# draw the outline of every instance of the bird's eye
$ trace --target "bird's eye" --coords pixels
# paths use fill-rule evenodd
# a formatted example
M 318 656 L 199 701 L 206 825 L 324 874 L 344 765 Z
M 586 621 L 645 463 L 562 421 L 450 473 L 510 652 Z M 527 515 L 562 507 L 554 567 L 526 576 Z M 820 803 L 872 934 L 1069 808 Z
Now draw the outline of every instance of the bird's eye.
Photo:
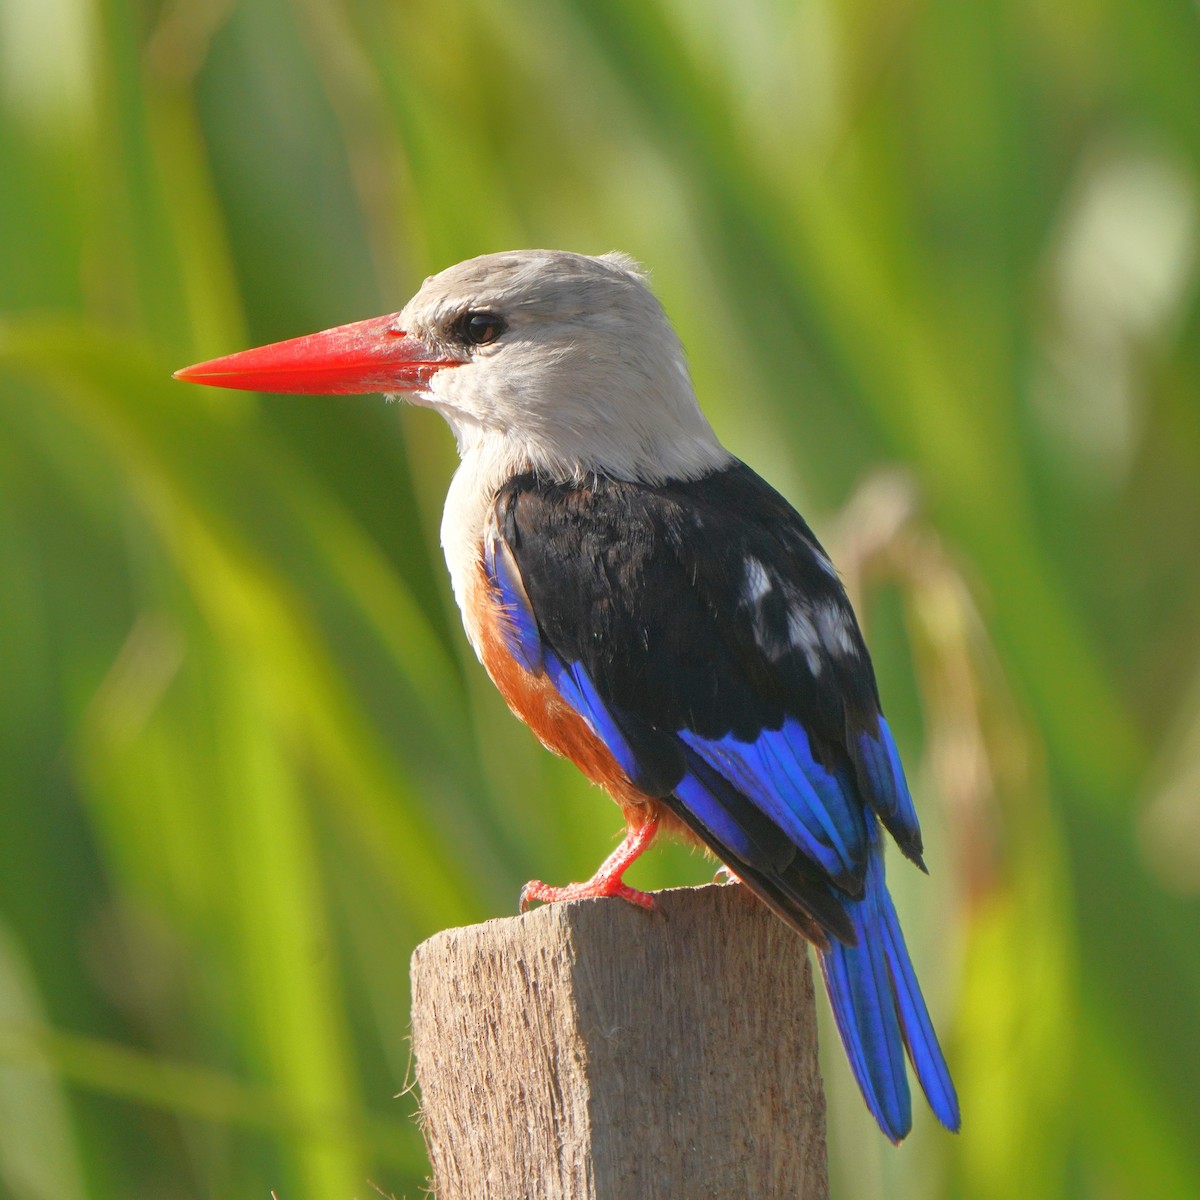
M 486 311 L 468 311 L 458 318 L 454 326 L 454 332 L 460 340 L 470 345 L 485 345 L 495 341 L 504 332 L 506 327 L 503 321 L 497 314 Z

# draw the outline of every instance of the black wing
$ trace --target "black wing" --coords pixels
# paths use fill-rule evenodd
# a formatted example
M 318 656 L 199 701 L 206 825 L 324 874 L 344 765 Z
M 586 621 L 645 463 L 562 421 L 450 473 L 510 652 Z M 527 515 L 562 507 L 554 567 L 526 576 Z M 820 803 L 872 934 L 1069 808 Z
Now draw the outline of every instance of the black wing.
M 637 784 L 663 801 L 776 910 L 821 942 L 820 930 L 853 941 L 843 902 L 862 895 L 874 824 L 867 807 L 877 812 L 907 855 L 920 863 L 920 831 L 891 736 L 882 717 L 872 666 L 843 587 L 809 527 L 788 503 L 746 466 L 740 463 L 700 479 L 653 486 L 593 477 L 581 485 L 550 483 L 528 474 L 514 479 L 498 495 L 490 570 L 509 603 L 532 610 L 512 627 L 526 640 L 524 655 L 544 662 L 564 698 L 587 718 Z

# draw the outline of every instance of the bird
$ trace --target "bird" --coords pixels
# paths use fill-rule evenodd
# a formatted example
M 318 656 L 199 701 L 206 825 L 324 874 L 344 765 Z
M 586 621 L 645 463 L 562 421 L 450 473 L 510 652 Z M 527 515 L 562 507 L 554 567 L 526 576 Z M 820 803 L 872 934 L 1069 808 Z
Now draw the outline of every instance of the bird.
M 859 624 L 837 571 L 807 523 L 785 498 L 721 444 L 698 404 L 683 346 L 639 264 L 621 252 L 592 256 L 558 250 L 519 250 L 481 255 L 430 276 L 401 311 L 218 358 L 175 372 L 182 381 L 260 391 L 333 394 L 383 392 L 437 411 L 453 430 L 461 460 L 447 492 L 440 538 L 468 641 L 508 705 L 548 749 L 571 760 L 619 804 L 626 824 L 624 839 L 589 881 L 557 887 L 533 880 L 521 892 L 525 904 L 609 896 L 653 908 L 653 896 L 625 884 L 623 874 L 661 832 L 681 836 L 711 851 L 729 873 L 814 946 L 841 1041 L 867 1106 L 888 1139 L 898 1144 L 912 1129 L 912 1108 L 905 1054 L 937 1120 L 951 1132 L 960 1129 L 959 1103 L 885 882 L 885 841 L 924 871 L 921 828 Z

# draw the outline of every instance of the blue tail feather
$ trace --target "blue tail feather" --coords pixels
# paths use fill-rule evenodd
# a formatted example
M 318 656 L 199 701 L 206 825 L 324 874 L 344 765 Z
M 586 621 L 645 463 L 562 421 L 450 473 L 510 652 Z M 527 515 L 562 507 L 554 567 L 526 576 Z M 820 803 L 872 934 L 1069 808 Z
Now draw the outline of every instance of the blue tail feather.
M 958 1132 L 961 1121 L 956 1091 L 938 1041 L 913 968 L 890 896 L 885 887 L 880 890 L 886 953 L 893 983 L 902 1031 L 909 1058 L 931 1108 L 941 1123 L 949 1130 Z
M 911 1100 L 904 1061 L 901 1030 L 897 1018 L 888 966 L 881 942 L 856 920 L 859 936 L 858 944 L 850 947 L 837 942 L 819 956 L 835 1018 L 853 1072 L 869 1109 L 892 1142 L 900 1142 L 911 1129 Z M 870 903 L 866 899 L 855 906 Z
M 819 955 L 835 1018 L 851 1066 L 868 1107 L 887 1136 L 894 1142 L 900 1142 L 911 1129 L 911 1104 L 904 1057 L 905 1050 L 934 1113 L 949 1130 L 958 1131 L 960 1120 L 957 1096 L 925 1005 L 884 879 L 882 846 L 876 835 L 871 846 L 864 897 L 846 905 L 859 940 L 853 947 L 836 942 Z

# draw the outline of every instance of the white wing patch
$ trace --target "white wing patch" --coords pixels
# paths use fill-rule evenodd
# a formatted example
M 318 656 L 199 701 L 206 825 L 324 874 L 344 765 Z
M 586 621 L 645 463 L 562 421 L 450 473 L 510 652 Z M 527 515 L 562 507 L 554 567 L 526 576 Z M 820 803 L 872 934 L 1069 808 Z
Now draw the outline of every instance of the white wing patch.
M 748 607 L 755 608 L 772 590 L 772 581 L 763 563 L 753 556 L 748 556 L 745 560 L 744 595 L 744 602 Z
M 843 657 L 856 657 L 858 652 L 855 641 L 852 620 L 848 611 L 844 606 L 830 602 L 826 602 L 818 607 L 816 617 L 817 626 L 822 643 L 831 654 Z
M 788 583 L 776 580 L 762 561 L 748 554 L 743 561 L 744 571 L 740 602 L 752 614 L 755 638 L 761 651 L 774 663 L 793 651 L 802 654 L 808 669 L 814 678 L 821 674 L 827 658 L 854 659 L 859 654 L 852 615 L 847 608 L 833 600 L 811 601 Z M 772 612 L 763 604 L 779 585 L 785 606 Z M 786 629 L 782 622 L 786 612 Z
M 820 675 L 822 667 L 821 642 L 813 623 L 806 610 L 797 603 L 793 603 L 788 612 L 788 635 L 791 646 L 803 653 L 808 669 L 814 677 Z

